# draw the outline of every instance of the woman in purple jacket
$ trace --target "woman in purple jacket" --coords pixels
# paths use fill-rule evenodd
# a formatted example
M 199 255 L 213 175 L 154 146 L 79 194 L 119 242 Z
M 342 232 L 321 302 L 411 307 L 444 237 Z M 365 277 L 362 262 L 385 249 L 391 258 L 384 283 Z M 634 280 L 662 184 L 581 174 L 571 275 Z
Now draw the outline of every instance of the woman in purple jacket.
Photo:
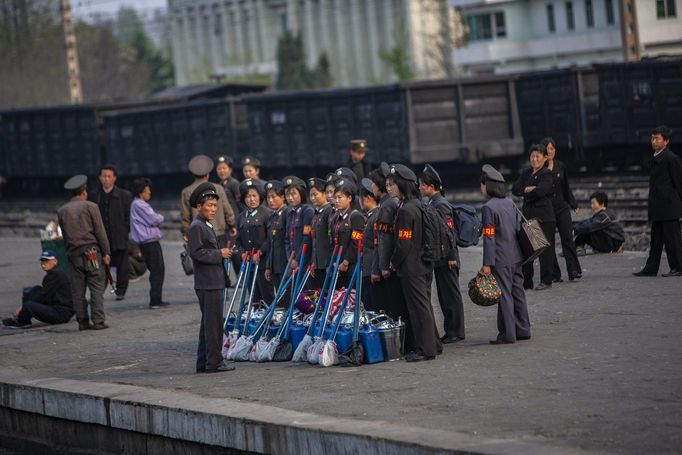
M 133 182 L 135 197 L 131 205 L 131 214 L 130 218 L 132 239 L 138 244 L 144 260 L 150 272 L 150 308 L 153 309 L 168 306 L 167 302 L 162 301 L 162 290 L 165 273 L 165 268 L 162 250 L 159 240 L 164 236 L 159 227 L 163 224 L 164 219 L 163 215 L 156 213 L 148 203 L 151 197 L 151 180 L 147 178 L 140 178 Z

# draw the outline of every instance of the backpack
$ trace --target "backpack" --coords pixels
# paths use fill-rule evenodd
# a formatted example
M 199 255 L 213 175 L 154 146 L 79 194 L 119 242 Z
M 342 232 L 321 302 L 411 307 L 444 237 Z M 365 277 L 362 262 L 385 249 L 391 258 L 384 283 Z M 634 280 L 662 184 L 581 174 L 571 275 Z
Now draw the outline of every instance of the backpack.
M 440 214 L 434 205 L 422 203 L 420 208 L 422 212 L 422 261 L 427 262 L 436 263 L 448 259 L 453 249 L 454 240 L 450 229 L 447 223 Z
M 482 224 L 480 220 L 476 215 L 476 209 L 468 205 L 461 204 L 459 205 L 452 205 L 455 224 L 455 231 L 457 235 L 457 239 L 456 242 L 458 247 L 467 247 L 478 244 L 482 230 Z

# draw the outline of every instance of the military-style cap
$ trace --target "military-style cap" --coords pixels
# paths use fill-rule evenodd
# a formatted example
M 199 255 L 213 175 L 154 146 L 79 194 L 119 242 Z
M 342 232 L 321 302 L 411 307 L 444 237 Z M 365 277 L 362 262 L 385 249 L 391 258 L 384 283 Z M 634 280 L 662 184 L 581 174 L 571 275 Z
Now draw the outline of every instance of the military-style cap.
M 55 253 L 51 250 L 46 250 L 42 252 L 40 258 L 41 261 L 46 260 L 58 259 Z
M 372 182 L 369 178 L 364 178 L 361 180 L 361 184 L 362 188 L 370 193 L 373 193 L 372 186 L 373 183 Z
M 353 181 L 343 178 L 341 178 L 335 182 L 335 190 L 344 190 L 350 193 L 351 194 L 356 195 L 357 193 L 357 188 Z
M 204 200 L 210 197 L 217 199 L 220 199 L 216 191 L 214 184 L 210 182 L 203 182 L 196 187 L 190 196 L 189 201 L 191 207 L 195 207 L 199 204 L 204 202 Z
M 354 184 L 357 184 L 357 177 L 354 171 L 353 172 L 350 168 L 344 167 L 340 167 L 342 168 L 338 168 L 335 172 L 338 178 L 341 178 L 348 179 L 352 180 Z
M 340 178 L 339 177 L 335 172 L 331 172 L 326 175 L 326 180 L 327 184 L 332 183 L 333 183 Z
M 379 174 L 385 178 L 387 178 L 390 174 L 390 167 L 387 163 L 382 161 L 379 166 Z
M 216 158 L 216 166 L 220 163 L 224 163 L 230 167 L 234 166 L 233 165 L 233 160 L 231 157 L 223 155 L 221 155 Z
M 78 174 L 68 179 L 64 185 L 64 189 L 71 192 L 78 190 L 87 186 L 87 176 L 82 174 Z
M 366 151 L 367 147 L 367 141 L 364 139 L 356 139 L 351 141 L 351 150 L 354 151 Z
M 319 178 L 314 177 L 308 179 L 308 188 L 310 189 L 315 188 L 319 191 L 323 192 L 327 183 L 327 181 Z
M 198 176 L 204 176 L 208 174 L 212 171 L 214 166 L 212 158 L 202 154 L 194 156 L 189 162 L 188 165 L 189 170 L 193 175 Z
M 486 163 L 482 168 L 482 172 L 486 179 L 493 181 L 500 182 L 504 183 L 505 181 L 503 175 L 492 166 Z
M 269 180 L 265 185 L 265 190 L 266 192 L 270 191 L 274 191 L 278 193 L 282 192 L 284 188 L 284 186 L 282 182 L 278 180 Z
M 427 176 L 433 181 L 439 185 L 442 185 L 442 181 L 439 174 L 438 173 L 430 164 L 426 164 L 423 170 L 423 174 Z
M 284 188 L 287 189 L 291 187 L 296 187 L 303 188 L 307 187 L 304 181 L 298 177 L 294 176 L 286 176 L 283 180 Z
M 410 169 L 406 166 L 402 164 L 393 164 L 390 169 L 390 175 L 399 177 L 405 180 L 410 181 L 417 184 L 417 177 L 415 173 Z
M 249 165 L 259 168 L 260 166 L 260 161 L 256 158 L 249 156 L 245 156 L 242 160 L 242 166 Z
M 247 193 L 249 189 L 255 189 L 261 197 L 261 201 L 265 196 L 265 189 L 261 180 L 257 179 L 247 179 L 242 181 L 239 188 L 242 201 Z

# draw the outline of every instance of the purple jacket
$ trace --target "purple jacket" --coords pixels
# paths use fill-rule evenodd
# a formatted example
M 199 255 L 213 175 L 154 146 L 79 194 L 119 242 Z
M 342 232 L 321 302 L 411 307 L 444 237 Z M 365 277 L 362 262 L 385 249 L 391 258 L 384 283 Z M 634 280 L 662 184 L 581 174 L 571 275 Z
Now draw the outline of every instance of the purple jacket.
M 163 215 L 156 213 L 148 203 L 136 197 L 131 204 L 130 225 L 131 223 L 131 234 L 133 241 L 139 244 L 144 244 L 160 240 L 163 236 L 160 227 L 164 220 Z

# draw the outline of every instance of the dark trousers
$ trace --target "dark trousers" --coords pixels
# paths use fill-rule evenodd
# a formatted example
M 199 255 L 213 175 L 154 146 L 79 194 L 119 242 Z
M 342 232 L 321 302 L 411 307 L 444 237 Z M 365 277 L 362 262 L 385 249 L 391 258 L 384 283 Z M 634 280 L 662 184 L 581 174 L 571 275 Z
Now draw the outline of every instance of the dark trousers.
M 559 232 L 563 253 L 566 264 L 567 273 L 570 277 L 583 273 L 576 252 L 576 246 L 573 237 L 573 225 L 570 210 L 566 209 L 556 214 L 556 228 Z M 561 272 L 556 254 L 554 255 L 553 262 L 553 279 L 561 279 Z M 553 242 L 555 236 L 552 234 L 549 242 Z
M 116 287 L 115 292 L 117 296 L 124 296 L 127 290 L 129 283 L 130 268 L 128 250 L 112 250 L 110 266 L 112 267 L 116 267 Z
M 432 272 L 423 275 L 400 277 L 400 283 L 405 299 L 406 307 L 409 314 L 409 321 L 412 328 L 412 333 L 414 344 L 414 349 L 422 351 L 425 356 L 435 356 L 442 352 L 442 344 L 439 338 L 431 303 L 431 292 Z
M 541 222 L 540 225 L 544 234 L 549 241 L 550 245 L 539 257 L 541 277 L 540 282 L 551 286 L 553 278 L 553 262 L 555 258 L 554 233 L 555 233 L 555 222 Z M 524 286 L 527 288 L 533 288 L 533 275 L 534 277 L 533 261 L 523 265 Z
M 373 285 L 376 295 L 375 303 L 379 310 L 383 311 L 395 321 L 400 320 L 405 323 L 406 330 L 405 335 L 405 352 L 409 352 L 415 349 L 415 343 L 413 333 L 413 328 L 410 319 L 410 314 L 407 309 L 405 297 L 401 287 L 401 280 L 394 272 L 387 278 L 381 278 L 381 280 Z
M 434 272 L 439 302 L 444 318 L 444 329 L 446 337 L 456 337 L 465 338 L 465 329 L 464 322 L 463 303 L 459 285 L 459 269 L 451 269 L 447 265 L 434 268 Z
M 72 267 L 72 272 L 70 277 L 74 310 L 77 318 L 78 322 L 87 322 L 91 319 L 94 324 L 102 324 L 105 322 L 104 305 L 104 293 L 106 286 L 106 276 L 101 254 L 98 253 L 99 268 L 95 268 L 81 255 L 74 257 L 68 257 Z M 88 315 L 88 302 L 86 299 L 86 286 L 90 291 L 90 308 L 91 316 Z
M 664 221 L 652 221 L 649 257 L 643 270 L 648 273 L 658 273 L 663 247 L 665 247 L 668 262 L 670 269 L 680 271 L 682 263 L 682 237 L 679 220 L 668 220 Z
M 361 299 L 364 306 L 365 310 L 372 311 L 379 311 L 379 304 L 374 302 L 374 295 L 372 291 L 373 284 L 371 282 L 371 276 L 362 276 L 362 288 Z
M 309 289 L 321 289 L 324 283 L 326 276 L 327 271 L 325 267 L 322 269 L 315 269 L 315 276 L 310 276 L 307 283 L 306 288 Z
M 496 266 L 492 267 L 492 272 L 495 277 L 502 292 L 501 300 L 498 306 L 497 322 L 498 330 L 497 340 L 515 341 L 519 337 L 523 337 L 531 335 L 527 304 L 523 284 L 524 278 L 520 262 L 519 264 L 503 266 Z
M 199 336 L 199 341 L 197 350 L 196 371 L 202 371 L 209 370 L 218 368 L 222 362 L 222 341 L 223 337 L 222 316 L 222 300 L 223 290 L 195 290 L 198 298 L 202 315 Z
M 292 291 L 292 286 L 295 280 L 295 277 L 289 285 L 280 300 L 277 306 L 279 308 L 287 308 L 288 310 L 290 304 Z M 279 289 L 280 284 L 284 278 L 284 274 L 280 274 L 272 273 L 272 279 L 275 289 Z
M 150 273 L 149 277 L 150 287 L 150 304 L 158 304 L 162 302 L 162 291 L 165 275 L 165 265 L 161 246 L 158 241 L 147 243 L 139 245 L 141 253 Z
M 59 324 L 68 322 L 72 316 L 66 317 L 53 306 L 29 300 L 22 302 L 22 307 L 17 318 L 17 322 L 24 324 L 30 323 L 32 318 L 35 318 L 36 320 L 50 324 Z
M 596 252 L 606 253 L 619 250 L 623 242 L 616 241 L 604 233 L 599 231 L 591 233 L 577 235 L 575 239 L 575 245 L 583 247 L 586 244 L 591 246 Z
M 273 287 L 273 283 L 268 281 L 265 277 L 265 270 L 259 268 L 258 272 L 256 276 L 256 286 L 254 292 L 254 302 L 262 300 L 268 304 L 272 303 L 274 299 L 275 295 Z

